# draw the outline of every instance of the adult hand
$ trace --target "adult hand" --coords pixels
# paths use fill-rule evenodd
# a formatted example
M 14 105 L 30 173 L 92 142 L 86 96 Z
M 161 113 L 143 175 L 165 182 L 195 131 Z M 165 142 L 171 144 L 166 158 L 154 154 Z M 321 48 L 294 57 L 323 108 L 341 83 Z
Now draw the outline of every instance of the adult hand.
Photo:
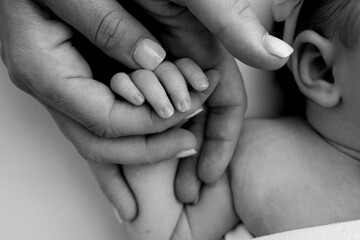
M 138 68 L 155 69 L 164 58 L 165 53 L 154 37 L 115 0 L 66 0 L 62 1 L 50 0 L 2 0 L 0 5 L 2 28 L 2 56 L 9 70 L 10 77 L 16 85 L 56 111 L 55 117 L 63 116 L 62 120 L 65 131 L 71 132 L 74 127 L 70 122 L 75 121 L 95 137 L 109 142 L 109 137 L 150 133 L 165 130 L 184 116 L 179 116 L 170 121 L 154 121 L 148 109 L 131 111 L 129 105 L 117 101 L 106 85 L 92 79 L 90 68 L 75 48 L 71 47 L 72 30 L 67 26 L 71 26 L 81 33 L 108 55 L 133 69 Z M 267 36 L 249 8 L 247 0 L 215 1 L 188 1 L 177 2 L 188 7 L 238 58 L 249 64 L 269 69 L 277 68 L 285 63 L 285 45 L 271 37 Z M 193 136 L 182 132 L 177 136 L 179 141 L 186 144 L 175 144 L 167 151 L 144 159 L 161 159 L 173 156 L 175 152 L 194 146 Z M 109 149 L 103 150 L 100 154 L 90 150 L 89 145 L 77 145 L 84 137 L 80 135 L 72 139 L 75 144 L 86 157 L 107 162 L 105 154 Z M 128 128 L 127 125 L 133 126 L 133 118 L 146 120 L 138 121 L 135 128 Z M 132 156 L 140 158 L 136 149 Z M 119 151 L 113 150 L 113 153 L 129 155 Z M 135 211 L 128 210 L 130 217 Z M 70 24 L 65 25 L 59 18 Z M 125 159 L 120 154 L 117 159 Z M 171 6 L 180 6 L 169 2 Z
M 136 214 L 136 204 L 131 193 L 123 179 L 118 164 L 147 164 L 185 154 L 196 146 L 196 140 L 190 132 L 180 129 L 167 129 L 183 120 L 186 114 L 176 113 L 172 118 L 165 120 L 159 118 L 156 113 L 146 106 L 136 107 L 117 99 L 107 86 L 99 81 L 94 80 L 89 65 L 73 45 L 73 31 L 66 25 L 45 8 L 29 0 L 2 0 L 0 4 L 1 34 L 1 55 L 7 67 L 12 81 L 20 88 L 34 97 L 46 106 L 63 132 L 72 142 L 84 158 L 90 162 L 95 175 L 105 193 L 125 220 L 131 220 Z M 208 71 L 207 75 L 210 80 L 210 86 L 207 91 L 192 95 L 192 109 L 190 113 L 198 109 L 214 89 L 218 79 L 218 74 L 214 71 Z M 164 132 L 157 135 L 144 135 L 158 132 Z M 131 65 L 130 57 L 127 63 Z
M 172 1 L 168 0 L 135 0 L 160 26 L 156 25 L 156 29 L 161 29 L 157 36 L 167 50 L 169 58 L 189 57 L 194 60 L 205 69 L 214 68 L 220 72 L 221 78 L 220 83 L 208 102 L 208 114 L 207 119 L 194 120 L 194 124 L 190 128 L 197 137 L 199 151 L 201 149 L 199 163 L 194 156 L 182 161 L 179 166 L 178 175 L 176 181 L 176 191 L 179 199 L 185 202 L 195 201 L 201 184 L 197 176 L 206 183 L 214 183 L 221 177 L 232 158 L 239 136 L 242 120 L 246 107 L 246 96 L 239 71 L 233 58 L 219 43 L 216 38 L 222 42 L 231 52 L 247 63 L 260 67 L 271 69 L 283 66 L 291 52 L 291 48 L 286 44 L 268 35 L 255 16 L 248 1 L 234 0 L 229 1 L 203 0 Z M 279 51 L 272 44 L 278 44 L 282 45 Z
M 194 119 L 194 124 L 189 127 L 196 136 L 198 144 L 197 149 L 201 154 L 198 162 L 197 157 L 181 160 L 176 181 L 176 192 L 179 199 L 184 202 L 193 202 L 198 195 L 201 183 L 197 176 L 206 183 L 212 183 L 220 179 L 232 158 L 239 136 L 242 120 L 246 107 L 246 96 L 239 71 L 234 59 L 219 43 L 210 31 L 202 24 L 198 20 L 188 9 L 182 6 L 174 4 L 169 4 L 169 0 L 136 0 L 137 3 L 141 5 L 157 24 L 155 29 L 161 29 L 158 33 L 158 38 L 166 48 L 170 58 L 188 57 L 194 60 L 204 69 L 209 69 L 213 68 L 219 71 L 221 76 L 219 84 L 210 98 L 207 103 L 207 116 L 201 120 Z
M 260 23 L 250 4 L 251 0 L 226 0 L 222 1 L 214 0 L 166 0 L 169 2 L 173 2 L 185 7 L 223 44 L 230 53 L 244 63 L 255 67 L 270 70 L 278 69 L 286 63 L 288 58 L 293 50 L 288 44 L 283 41 L 268 34 L 268 33 Z M 281 1 L 273 0 L 274 4 Z

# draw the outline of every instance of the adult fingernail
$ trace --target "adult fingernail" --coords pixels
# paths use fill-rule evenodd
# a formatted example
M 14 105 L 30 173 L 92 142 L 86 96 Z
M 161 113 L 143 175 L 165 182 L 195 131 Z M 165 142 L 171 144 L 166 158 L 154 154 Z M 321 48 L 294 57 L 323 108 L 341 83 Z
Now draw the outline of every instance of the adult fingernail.
M 179 104 L 178 108 L 180 112 L 185 112 L 191 109 L 191 102 L 190 98 L 188 98 L 184 100 Z
M 285 42 L 273 36 L 269 35 L 265 35 L 263 39 L 263 45 L 266 50 L 271 54 L 277 57 L 282 58 L 286 58 L 290 56 L 293 53 L 294 49 L 289 45 Z
M 198 152 L 194 149 L 190 149 L 188 150 L 182 151 L 176 155 L 176 158 L 183 158 L 191 156 L 196 154 Z
M 143 68 L 151 71 L 155 70 L 158 66 L 164 59 L 166 55 L 165 51 L 159 44 L 152 40 L 147 38 L 143 38 L 138 44 L 133 54 L 133 58 L 135 62 Z
M 123 220 L 120 216 L 119 212 L 118 211 L 114 206 L 113 208 L 114 214 L 116 218 L 120 224 L 123 224 L 124 221 Z
M 185 117 L 185 119 L 189 119 L 197 115 L 203 111 L 205 109 L 202 107 L 198 109 L 189 115 Z
M 169 118 L 174 114 L 174 110 L 172 106 L 171 105 L 167 105 L 161 109 L 161 114 L 163 118 Z

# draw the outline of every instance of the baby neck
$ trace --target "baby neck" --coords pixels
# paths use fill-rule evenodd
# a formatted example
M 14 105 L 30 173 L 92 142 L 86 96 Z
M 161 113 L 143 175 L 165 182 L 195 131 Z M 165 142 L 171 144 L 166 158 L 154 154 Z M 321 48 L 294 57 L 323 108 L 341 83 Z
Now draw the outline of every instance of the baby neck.
M 328 143 L 341 152 L 348 156 L 352 158 L 360 161 L 360 151 L 357 149 L 353 149 L 344 145 L 339 144 L 330 140 L 327 140 Z
M 348 114 L 340 109 L 329 109 L 320 107 L 314 104 L 312 106 L 310 103 L 307 107 L 306 115 L 309 125 L 327 142 L 336 149 L 350 157 L 355 159 L 360 160 L 360 124 L 358 124 L 354 115 L 355 114 Z

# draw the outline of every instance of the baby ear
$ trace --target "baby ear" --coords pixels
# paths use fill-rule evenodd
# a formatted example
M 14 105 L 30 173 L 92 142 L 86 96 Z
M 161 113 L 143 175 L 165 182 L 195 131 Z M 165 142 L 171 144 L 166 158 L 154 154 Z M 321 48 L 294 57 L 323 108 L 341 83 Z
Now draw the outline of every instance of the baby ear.
M 308 98 L 321 106 L 330 108 L 335 106 L 340 103 L 341 95 L 340 90 L 336 84 L 333 74 L 334 50 L 334 44 L 328 39 L 311 30 L 307 30 L 300 33 L 296 38 L 294 45 L 294 53 L 291 58 L 290 62 L 294 77 L 302 93 Z

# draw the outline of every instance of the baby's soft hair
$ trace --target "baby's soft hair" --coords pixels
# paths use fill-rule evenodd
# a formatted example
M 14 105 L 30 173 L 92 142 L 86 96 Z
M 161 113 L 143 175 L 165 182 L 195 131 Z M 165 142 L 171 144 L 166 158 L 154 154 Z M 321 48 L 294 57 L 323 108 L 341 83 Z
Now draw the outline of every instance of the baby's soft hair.
M 325 37 L 329 38 L 336 37 L 348 48 L 354 48 L 359 46 L 360 24 L 360 0 L 304 0 L 297 23 L 296 33 L 306 30 L 313 30 Z

